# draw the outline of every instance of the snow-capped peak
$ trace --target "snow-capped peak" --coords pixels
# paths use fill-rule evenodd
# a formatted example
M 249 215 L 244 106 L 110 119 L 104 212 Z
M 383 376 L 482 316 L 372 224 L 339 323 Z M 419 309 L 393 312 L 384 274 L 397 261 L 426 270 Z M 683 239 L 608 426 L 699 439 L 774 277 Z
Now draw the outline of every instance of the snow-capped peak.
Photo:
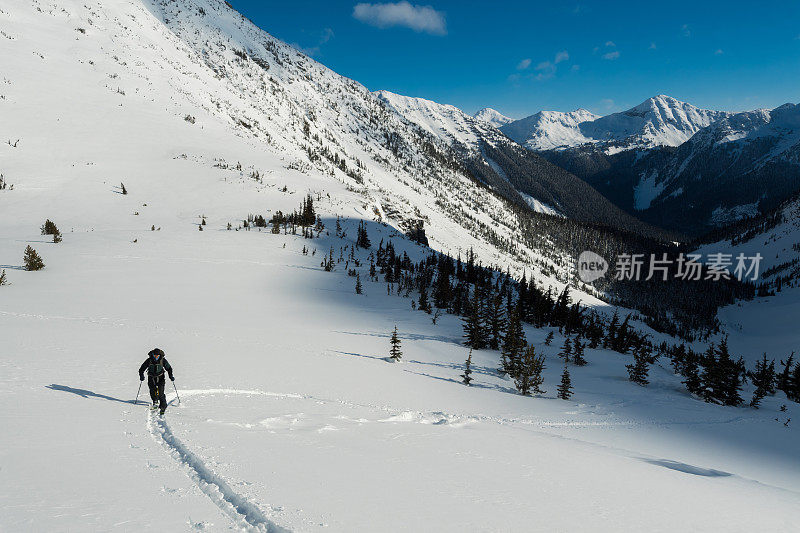
M 605 150 L 611 153 L 630 148 L 649 148 L 657 146 L 678 146 L 693 136 L 696 132 L 725 117 L 731 113 L 702 109 L 666 95 L 657 95 L 628 110 L 600 117 L 582 109 L 567 113 L 551 111 L 542 111 L 531 116 L 502 126 L 501 130 L 512 138 L 534 150 L 562 149 L 589 143 L 601 144 Z
M 497 128 L 514 121 L 514 119 L 504 115 L 496 110 L 488 107 L 480 110 L 473 115 L 474 118 Z
M 626 111 L 615 113 L 581 125 L 582 133 L 596 142 L 610 142 L 622 148 L 665 146 L 677 146 L 688 140 L 699 130 L 728 115 L 730 113 L 703 109 L 665 95 L 657 95 Z
M 595 120 L 600 117 L 584 109 L 578 109 L 572 112 L 542 111 L 528 117 L 507 124 L 499 128 L 509 137 L 533 150 L 547 150 L 579 145 L 592 141 L 581 133 L 579 125 L 585 122 Z

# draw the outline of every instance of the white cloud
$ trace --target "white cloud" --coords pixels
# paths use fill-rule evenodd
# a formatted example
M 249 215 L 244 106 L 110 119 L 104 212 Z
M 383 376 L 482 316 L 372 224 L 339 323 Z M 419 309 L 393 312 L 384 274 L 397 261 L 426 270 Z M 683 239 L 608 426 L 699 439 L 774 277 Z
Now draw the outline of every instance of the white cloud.
M 517 66 L 517 70 L 525 70 L 529 68 L 532 62 L 531 58 L 528 58 L 521 60 Z
M 618 51 L 613 51 L 602 55 L 602 58 L 606 60 L 615 60 L 620 57 L 620 52 Z
M 415 31 L 438 35 L 443 35 L 447 33 L 444 13 L 436 10 L 430 6 L 411 5 L 408 1 L 404 0 L 396 3 L 360 3 L 355 5 L 353 11 L 353 17 L 362 22 L 380 28 L 384 28 L 397 26 L 410 28 Z
M 555 75 L 556 70 L 556 66 L 552 62 L 548 61 L 543 61 L 536 66 L 535 70 L 539 72 L 536 76 L 536 80 L 543 80 L 551 78 Z
M 556 54 L 554 59 L 554 63 L 557 64 L 561 62 L 565 61 L 569 59 L 569 55 L 567 51 L 561 51 Z
M 606 47 L 616 47 L 616 44 L 612 41 L 608 40 L 605 44 Z
M 613 109 L 615 105 L 615 103 L 613 99 L 608 98 L 606 99 L 602 99 L 600 103 L 602 104 L 603 109 L 607 111 Z
M 651 42 L 650 46 L 648 48 L 649 50 L 653 50 L 657 49 L 656 43 L 655 42 Z
M 580 65 L 574 64 L 573 66 L 572 64 L 571 70 L 574 72 L 576 72 L 580 70 Z
M 688 25 L 689 24 L 684 24 L 681 29 L 682 29 L 682 32 L 685 37 L 690 37 L 691 35 L 691 31 Z
M 717 49 L 714 53 L 716 55 L 723 55 L 724 53 L 725 52 L 721 49 Z
M 297 43 L 291 43 L 292 46 L 306 54 L 308 56 L 312 57 L 318 55 L 320 51 L 322 45 L 328 43 L 334 36 L 334 31 L 330 28 L 325 28 L 322 33 L 318 41 L 318 45 L 307 47 L 303 47 Z

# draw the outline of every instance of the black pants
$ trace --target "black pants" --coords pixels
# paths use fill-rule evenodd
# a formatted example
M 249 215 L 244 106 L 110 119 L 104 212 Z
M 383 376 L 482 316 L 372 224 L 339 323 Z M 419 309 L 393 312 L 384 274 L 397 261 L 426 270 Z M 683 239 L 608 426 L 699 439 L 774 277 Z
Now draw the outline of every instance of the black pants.
M 159 402 L 159 406 L 162 411 L 166 409 L 167 405 L 164 389 L 165 385 L 165 377 L 163 374 L 159 376 L 148 376 L 148 385 L 151 399 L 153 403 Z

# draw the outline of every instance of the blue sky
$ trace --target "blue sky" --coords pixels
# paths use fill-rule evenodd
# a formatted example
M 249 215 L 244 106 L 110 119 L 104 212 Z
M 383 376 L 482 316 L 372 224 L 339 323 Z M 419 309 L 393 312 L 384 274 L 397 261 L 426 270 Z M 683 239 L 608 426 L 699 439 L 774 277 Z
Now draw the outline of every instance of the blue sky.
M 470 113 L 489 106 L 517 119 L 544 109 L 567 111 L 583 107 L 600 114 L 627 109 L 656 94 L 665 94 L 710 109 L 743 110 L 800 101 L 800 2 L 793 0 L 757 2 L 676 1 L 666 2 L 552 2 L 490 2 L 438 0 L 407 3 L 296 0 L 289 2 L 254 0 L 231 0 L 232 5 L 269 33 L 301 49 L 330 68 L 375 90 L 381 89 L 455 105 Z

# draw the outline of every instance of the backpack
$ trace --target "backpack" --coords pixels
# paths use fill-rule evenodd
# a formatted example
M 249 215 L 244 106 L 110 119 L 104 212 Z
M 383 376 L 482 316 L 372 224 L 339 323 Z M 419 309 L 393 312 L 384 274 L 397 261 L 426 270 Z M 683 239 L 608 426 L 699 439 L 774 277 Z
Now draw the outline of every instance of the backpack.
M 151 361 L 148 370 L 148 375 L 152 377 L 159 377 L 164 374 L 164 363 L 163 365 L 164 358 L 162 355 L 156 362 Z

